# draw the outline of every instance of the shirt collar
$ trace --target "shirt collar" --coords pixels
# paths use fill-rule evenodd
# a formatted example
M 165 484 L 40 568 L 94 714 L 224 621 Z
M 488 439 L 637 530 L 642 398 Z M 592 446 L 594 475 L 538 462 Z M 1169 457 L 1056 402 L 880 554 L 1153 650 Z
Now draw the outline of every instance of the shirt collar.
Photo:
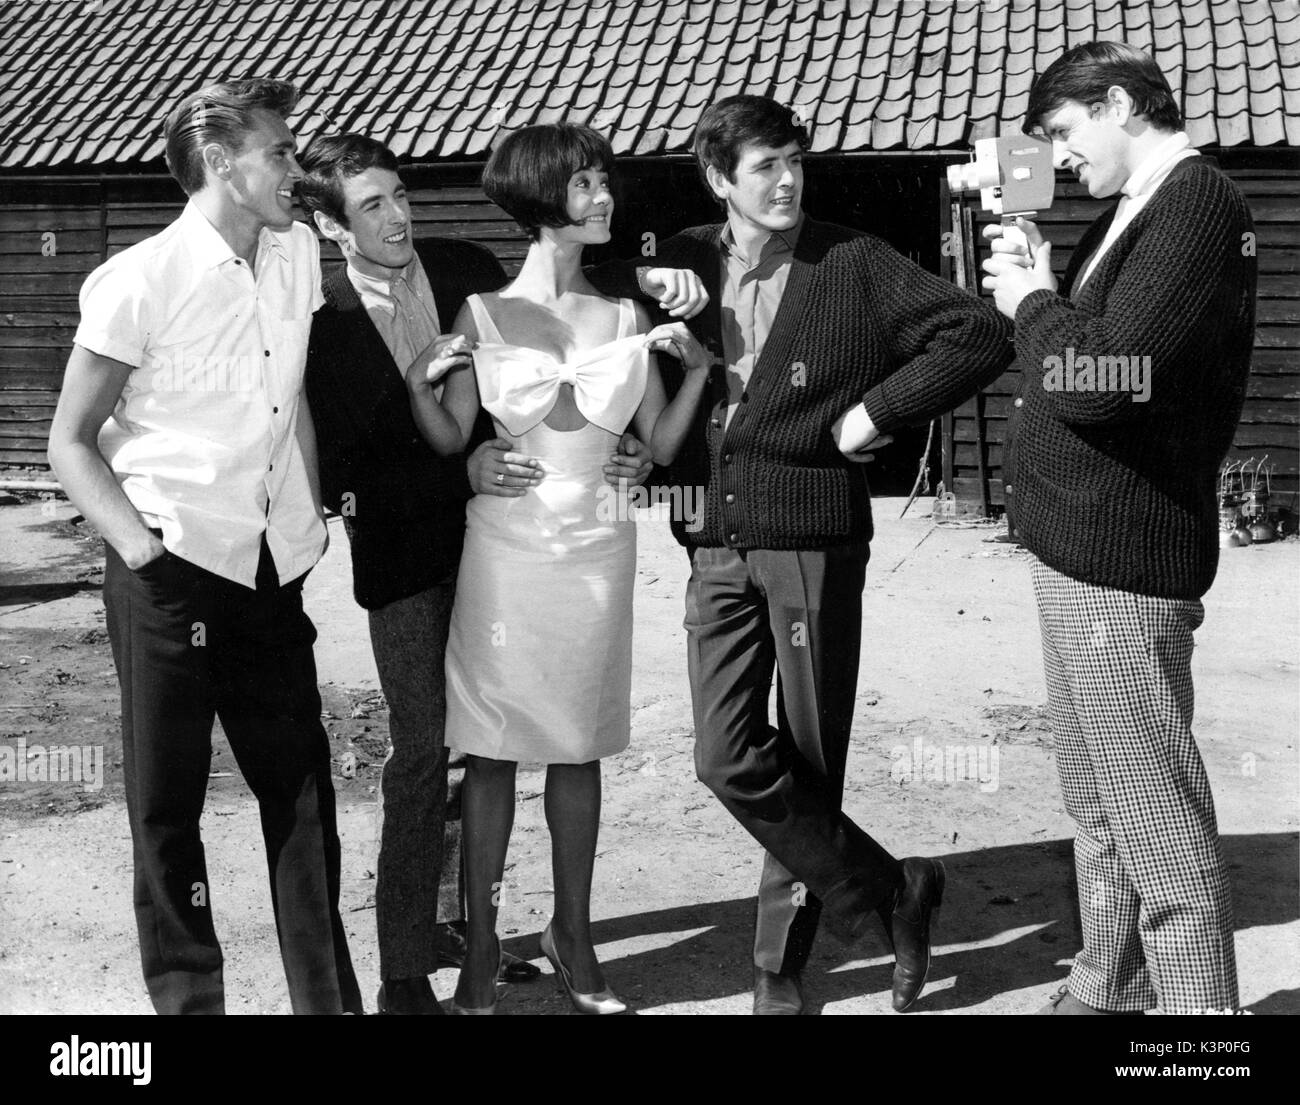
M 215 268 L 238 259 L 232 249 L 191 198 L 186 204 L 179 221 L 191 254 L 200 265 L 207 268 Z M 270 253 L 286 261 L 290 258 L 281 236 L 262 226 L 258 239 L 258 260 Z
M 350 258 L 346 268 L 347 276 L 361 299 L 365 309 L 379 308 L 390 314 L 396 314 L 396 305 L 394 294 L 394 284 L 404 280 L 415 291 L 415 275 L 418 257 L 413 257 L 412 261 L 394 277 L 378 278 L 363 273 L 353 267 Z
M 764 242 L 755 264 L 778 252 L 793 252 L 805 222 L 805 214 L 801 211 L 795 226 L 787 230 L 772 232 Z M 729 222 L 724 225 L 720 238 L 720 244 L 725 253 L 733 254 L 735 250 L 735 239 Z
M 1185 131 L 1178 131 L 1161 140 L 1154 146 L 1131 174 L 1121 190 L 1126 197 L 1134 198 L 1154 190 L 1170 169 L 1190 149 L 1190 139 Z

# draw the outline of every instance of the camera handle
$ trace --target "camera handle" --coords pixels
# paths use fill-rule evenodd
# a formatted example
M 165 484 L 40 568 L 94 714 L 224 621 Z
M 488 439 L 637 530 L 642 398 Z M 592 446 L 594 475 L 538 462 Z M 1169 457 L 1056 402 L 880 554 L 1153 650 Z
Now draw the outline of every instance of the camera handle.
M 1025 233 L 1016 224 L 1017 214 L 1004 214 L 1001 218 L 1002 238 L 1009 243 L 1024 247 L 1030 264 L 1032 265 L 1034 258 Z M 1022 213 L 1027 217 L 1030 213 Z

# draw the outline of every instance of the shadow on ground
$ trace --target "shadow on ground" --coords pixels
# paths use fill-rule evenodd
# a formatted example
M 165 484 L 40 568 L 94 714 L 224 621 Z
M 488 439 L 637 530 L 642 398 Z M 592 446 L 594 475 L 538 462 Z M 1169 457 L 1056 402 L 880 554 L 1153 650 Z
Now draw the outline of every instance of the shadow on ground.
M 1080 934 L 1070 840 L 1062 839 L 943 856 L 949 879 L 935 929 L 935 945 L 941 952 L 933 959 L 929 988 L 914 1007 L 917 1012 L 958 1011 L 1014 991 L 1041 987 L 1043 1001 L 1067 978 L 1065 962 L 1079 949 Z M 754 900 L 736 898 L 602 920 L 592 927 L 598 944 L 684 933 L 669 946 L 606 961 L 609 978 L 640 1008 L 713 1000 L 749 993 Z M 1237 931 L 1295 921 L 1300 850 L 1295 834 L 1230 835 L 1223 840 L 1234 883 Z M 810 1011 L 818 1013 L 823 1005 L 890 990 L 893 965 L 882 937 L 871 933 L 859 945 L 845 946 L 823 931 L 805 976 Z M 1250 1007 L 1257 1014 L 1286 1014 L 1300 1011 L 1300 991 L 1278 991 Z M 505 949 L 523 957 L 538 958 L 537 932 L 506 940 Z M 530 1006 L 550 992 L 544 985 L 534 998 L 521 986 L 512 1005 Z M 671 992 L 659 979 L 673 979 Z

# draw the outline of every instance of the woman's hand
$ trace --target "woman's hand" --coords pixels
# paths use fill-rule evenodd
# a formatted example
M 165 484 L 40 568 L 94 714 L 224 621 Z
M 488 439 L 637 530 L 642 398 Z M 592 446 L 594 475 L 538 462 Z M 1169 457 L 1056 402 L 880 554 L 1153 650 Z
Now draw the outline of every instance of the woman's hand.
M 655 327 L 644 338 L 645 347 L 654 351 L 669 353 L 681 361 L 686 371 L 707 371 L 711 366 L 712 360 L 710 355 L 682 322 L 676 322 Z
M 471 362 L 471 346 L 465 335 L 456 333 L 436 336 L 416 357 L 407 374 L 408 381 L 417 386 L 433 386 L 455 368 L 469 366 Z

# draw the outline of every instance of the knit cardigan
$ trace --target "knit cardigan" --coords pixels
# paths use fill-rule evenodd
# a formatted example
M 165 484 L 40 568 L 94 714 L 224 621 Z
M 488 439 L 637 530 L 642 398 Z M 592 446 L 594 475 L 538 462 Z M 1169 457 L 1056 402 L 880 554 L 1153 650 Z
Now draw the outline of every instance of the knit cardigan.
M 989 303 L 924 270 L 878 238 L 805 217 L 780 307 L 736 412 L 726 424 L 728 396 L 725 365 L 716 363 L 693 431 L 667 476 L 667 483 L 692 490 L 678 501 L 703 501 L 703 518 L 673 517 L 674 535 L 686 546 L 784 549 L 817 548 L 871 538 L 873 530 L 865 466 L 845 459 L 830 433 L 836 419 L 861 401 L 882 435 L 904 426 L 922 425 L 968 398 L 999 375 L 1012 359 L 1011 326 Z M 714 355 L 721 355 L 721 224 L 689 228 L 657 246 L 654 265 L 695 270 L 711 295 L 709 306 L 687 325 Z M 590 273 L 596 285 L 621 295 L 640 295 L 630 264 L 610 263 Z M 675 386 L 673 362 L 661 357 L 670 392 Z
M 1015 315 L 1015 345 L 1022 383 L 1010 414 L 1004 470 L 1008 508 L 1019 538 L 1048 566 L 1083 582 L 1156 597 L 1197 599 L 1207 591 L 1218 567 L 1217 470 L 1233 439 L 1245 396 L 1254 335 L 1256 280 L 1253 227 L 1248 207 L 1238 188 L 1207 158 L 1197 157 L 1180 162 L 1108 250 L 1077 294 L 1070 294 L 1080 269 L 1103 239 L 1114 216 L 1114 208 L 1093 224 L 1074 251 L 1058 293 L 1040 290 L 1024 298 Z M 1124 367 L 1129 369 L 1129 389 L 1098 390 L 1098 378 L 1122 384 Z M 1134 383 L 1134 368 L 1145 375 L 1150 397 L 1140 402 Z
M 463 456 L 440 457 L 427 445 L 415 424 L 403 376 L 341 265 L 322 282 L 325 302 L 313 318 L 304 382 L 318 441 L 322 497 L 326 507 L 343 515 L 351 546 L 354 598 L 364 608 L 376 609 L 454 578 L 463 544 L 466 502 L 471 495 Z M 491 252 L 472 243 L 446 239 L 424 239 L 414 245 L 428 276 L 442 327 L 449 330 L 467 294 L 496 290 L 507 278 Z

